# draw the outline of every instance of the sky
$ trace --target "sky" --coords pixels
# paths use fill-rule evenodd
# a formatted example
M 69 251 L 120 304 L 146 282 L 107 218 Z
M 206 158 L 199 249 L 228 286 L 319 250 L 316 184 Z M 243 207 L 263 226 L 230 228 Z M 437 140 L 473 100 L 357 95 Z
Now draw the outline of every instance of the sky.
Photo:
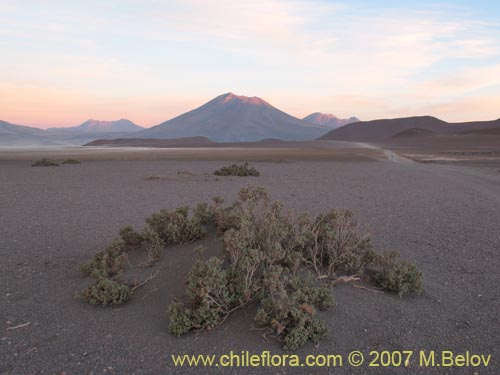
M 49 1 L 0 0 L 0 119 L 17 124 L 41 127 L 78 125 L 87 119 L 112 120 L 127 118 L 142 126 L 155 125 L 199 106 L 216 96 L 228 92 L 241 95 L 261 97 L 279 109 L 301 118 L 312 112 L 332 113 L 341 118 L 355 116 L 363 120 L 421 115 L 432 115 L 448 121 L 492 120 L 500 117 L 500 1 L 385 1 L 227 0 L 211 1 L 193 0 Z

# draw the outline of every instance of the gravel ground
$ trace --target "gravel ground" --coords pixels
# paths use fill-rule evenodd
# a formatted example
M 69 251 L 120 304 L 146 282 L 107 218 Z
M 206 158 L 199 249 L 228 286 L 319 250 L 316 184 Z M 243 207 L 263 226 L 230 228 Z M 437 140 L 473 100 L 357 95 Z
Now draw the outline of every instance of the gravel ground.
M 340 368 L 260 368 L 258 373 L 413 374 L 500 374 L 500 225 L 500 175 L 497 168 L 472 168 L 445 165 L 403 164 L 386 161 L 311 161 L 280 163 L 253 162 L 262 175 L 257 178 L 216 178 L 209 174 L 227 162 L 205 161 L 140 160 L 136 161 L 86 161 L 82 164 L 47 168 L 31 168 L 27 161 L 0 161 L 0 365 L 0 374 L 104 374 L 257 373 L 253 368 L 174 368 L 169 355 L 186 353 L 221 354 L 240 351 L 284 353 L 275 341 L 266 342 L 259 332 L 250 331 L 252 312 L 237 312 L 221 328 L 209 334 L 184 336 L 178 340 L 167 333 L 166 310 L 173 296 L 180 296 L 184 288 L 183 279 L 193 259 L 192 246 L 169 248 L 165 254 L 159 276 L 140 289 L 131 302 L 118 308 L 98 308 L 74 299 L 72 295 L 86 284 L 78 271 L 78 265 L 109 244 L 119 228 L 129 224 L 141 229 L 145 218 L 160 209 L 198 202 L 219 195 L 232 201 L 240 188 L 250 182 L 264 186 L 288 208 L 318 213 L 334 207 L 352 209 L 363 229 L 371 233 L 377 249 L 399 249 L 404 257 L 418 263 L 425 275 L 425 294 L 401 299 L 390 293 L 378 294 L 346 285 L 336 286 L 334 291 L 338 306 L 324 315 L 330 329 L 330 337 L 316 347 L 309 345 L 299 351 L 299 355 L 339 353 L 346 356 L 351 350 L 361 350 L 367 357 L 370 350 L 449 350 L 493 355 L 488 368 L 420 368 L 414 359 L 408 368 L 369 368 L 366 364 L 356 369 L 345 364 Z M 202 241 L 215 253 L 220 245 L 213 237 Z M 162 177 L 154 180 L 145 180 L 153 175 Z M 28 322 L 26 327 L 8 329 Z

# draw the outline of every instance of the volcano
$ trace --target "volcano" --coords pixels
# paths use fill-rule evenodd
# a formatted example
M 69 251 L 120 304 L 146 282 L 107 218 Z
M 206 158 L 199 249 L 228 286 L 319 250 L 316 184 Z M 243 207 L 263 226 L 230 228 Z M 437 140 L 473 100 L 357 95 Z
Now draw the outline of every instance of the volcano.
M 331 128 L 321 125 L 312 124 L 294 117 L 274 107 L 263 99 L 256 97 L 239 96 L 232 93 L 228 93 L 218 96 L 200 107 L 153 127 L 134 134 L 133 137 L 148 138 L 177 138 L 203 136 L 215 141 L 226 142 L 259 141 L 263 139 L 298 140 L 313 140 L 327 133 Z

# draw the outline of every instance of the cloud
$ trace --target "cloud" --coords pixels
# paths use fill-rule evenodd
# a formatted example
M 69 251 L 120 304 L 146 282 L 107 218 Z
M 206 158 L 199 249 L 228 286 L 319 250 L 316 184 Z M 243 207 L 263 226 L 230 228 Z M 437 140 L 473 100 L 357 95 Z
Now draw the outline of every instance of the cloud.
M 230 0 L 211 2 L 199 0 L 145 1 L 67 3 L 63 5 L 56 1 L 32 2 L 29 8 L 12 3 L 0 13 L 0 54 L 10 56 L 0 62 L 0 81 L 23 90 L 30 84 L 41 89 L 80 93 L 82 101 L 90 100 L 87 107 L 98 106 L 98 101 L 89 98 L 105 98 L 110 105 L 135 102 L 144 103 L 143 97 L 153 101 L 182 99 L 186 103 L 190 94 L 194 104 L 226 91 L 261 96 L 296 115 L 319 111 L 370 118 L 412 113 L 414 109 L 442 111 L 445 117 L 453 112 L 447 109 L 471 95 L 484 96 L 483 90 L 499 91 L 500 24 L 482 20 L 463 9 L 448 7 L 440 9 L 417 5 L 412 8 L 374 6 L 372 2 L 359 5 L 349 2 L 257 0 L 251 2 Z M 493 111 L 478 104 L 476 114 L 480 118 Z M 171 117 L 172 111 L 170 106 L 161 120 Z M 28 102 L 20 94 L 17 98 L 19 103 Z M 145 112 L 144 122 L 154 121 Z
M 474 91 L 485 89 L 491 87 L 500 86 L 500 63 L 493 65 L 468 68 L 457 71 L 432 80 L 425 81 L 414 86 L 414 90 L 420 97 L 429 99 L 440 98 L 447 96 L 458 96 L 468 94 Z

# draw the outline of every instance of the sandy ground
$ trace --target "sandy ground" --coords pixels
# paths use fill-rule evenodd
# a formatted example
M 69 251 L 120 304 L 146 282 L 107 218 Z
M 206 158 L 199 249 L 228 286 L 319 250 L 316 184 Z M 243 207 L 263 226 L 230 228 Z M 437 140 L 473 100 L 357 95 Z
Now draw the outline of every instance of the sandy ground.
M 76 158 L 80 160 L 213 160 L 272 161 L 315 160 L 364 161 L 384 158 L 383 152 L 377 148 L 362 143 L 335 141 L 316 141 L 312 142 L 280 142 L 267 144 L 257 143 L 242 143 L 237 147 L 223 147 L 219 146 L 215 147 L 173 148 L 116 147 L 92 147 L 76 146 L 61 148 L 18 148 L 0 147 L 0 160 L 22 160 L 31 161 L 43 157 L 56 160 L 63 160 L 67 158 Z
M 243 350 L 284 353 L 275 341 L 266 342 L 258 331 L 250 331 L 252 311 L 235 313 L 223 327 L 209 334 L 184 336 L 178 340 L 167 333 L 166 310 L 173 297 L 181 295 L 184 289 L 183 278 L 192 263 L 194 245 L 169 248 L 164 255 L 159 276 L 137 292 L 131 302 L 117 308 L 100 308 L 75 300 L 72 296 L 85 285 L 77 266 L 108 245 L 120 227 L 130 224 L 141 229 L 145 218 L 160 209 L 198 202 L 219 195 L 231 201 L 242 186 L 252 183 L 264 186 L 290 209 L 323 212 L 329 208 L 347 208 L 353 211 L 362 227 L 372 235 L 377 249 L 399 249 L 404 257 L 418 263 L 425 276 L 425 292 L 421 297 L 399 298 L 392 293 L 377 294 L 347 285 L 335 286 L 334 292 L 338 305 L 333 311 L 323 314 L 330 329 L 330 337 L 317 347 L 309 344 L 299 351 L 299 355 L 339 353 L 345 355 L 352 350 L 361 350 L 367 355 L 370 350 L 449 350 L 493 355 L 489 368 L 419 368 L 414 360 L 409 368 L 389 369 L 343 367 L 334 369 L 259 368 L 258 373 L 351 374 L 498 374 L 500 370 L 500 292 L 499 286 L 500 248 L 500 174 L 491 166 L 473 167 L 380 161 L 362 157 L 301 160 L 273 156 L 267 160 L 288 162 L 255 161 L 251 163 L 262 173 L 258 178 L 214 178 L 210 172 L 228 163 L 224 161 L 177 160 L 166 157 L 148 160 L 84 160 L 83 164 L 46 168 L 32 168 L 33 153 L 10 161 L 3 152 L 0 164 L 0 374 L 167 374 L 200 373 L 255 374 L 255 369 L 173 368 L 170 354 L 219 354 Z M 215 254 L 220 249 L 217 241 L 211 236 L 203 241 Z M 231 155 L 235 161 L 245 159 L 246 153 Z M 266 160 L 268 154 L 260 152 L 260 156 L 251 160 Z M 12 330 L 7 328 L 30 322 L 27 326 Z M 149 176 L 163 176 L 149 181 Z
M 402 156 L 418 162 L 427 163 L 474 165 L 481 165 L 500 166 L 500 135 L 495 134 L 487 135 L 437 135 L 426 137 L 414 137 L 399 139 L 393 139 L 378 143 L 374 146 L 379 148 L 391 150 Z

